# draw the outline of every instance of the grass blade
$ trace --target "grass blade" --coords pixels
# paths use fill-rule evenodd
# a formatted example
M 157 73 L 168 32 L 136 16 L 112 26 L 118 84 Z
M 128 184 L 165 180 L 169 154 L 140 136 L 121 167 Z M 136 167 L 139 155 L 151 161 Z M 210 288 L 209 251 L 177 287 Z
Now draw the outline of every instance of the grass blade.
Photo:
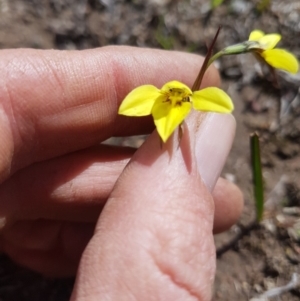
M 261 161 L 260 150 L 259 137 L 257 133 L 254 133 L 250 135 L 251 161 L 253 182 L 254 194 L 256 210 L 256 218 L 258 222 L 261 221 L 263 215 L 264 205 L 264 194 L 263 181 L 262 170 Z

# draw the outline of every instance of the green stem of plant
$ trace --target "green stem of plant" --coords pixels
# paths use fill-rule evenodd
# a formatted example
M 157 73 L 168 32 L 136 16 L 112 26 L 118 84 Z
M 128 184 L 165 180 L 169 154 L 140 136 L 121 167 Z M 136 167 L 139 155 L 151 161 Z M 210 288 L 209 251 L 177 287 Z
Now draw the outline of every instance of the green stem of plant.
M 213 55 L 209 60 L 208 65 L 207 63 L 207 68 L 216 60 L 222 56 L 224 55 L 223 50 Z
M 211 57 L 208 62 L 206 70 L 215 60 L 216 60 L 225 55 L 235 55 L 249 52 L 249 44 L 250 46 L 252 42 L 246 41 L 247 42 L 237 44 L 230 46 L 227 47 L 218 52 L 212 56 Z

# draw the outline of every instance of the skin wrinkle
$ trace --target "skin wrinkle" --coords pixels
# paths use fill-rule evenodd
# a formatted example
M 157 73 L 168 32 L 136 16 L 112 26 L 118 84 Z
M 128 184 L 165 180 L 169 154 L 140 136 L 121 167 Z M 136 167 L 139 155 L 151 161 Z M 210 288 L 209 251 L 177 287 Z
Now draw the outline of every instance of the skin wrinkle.
M 122 69 L 123 65 L 122 65 L 121 61 L 115 59 L 108 56 L 109 61 L 110 59 L 111 70 L 112 86 L 112 90 L 114 94 L 113 100 L 113 104 L 116 108 L 116 114 L 119 105 L 118 103 L 118 99 L 122 99 L 123 95 L 120 95 L 120 91 L 121 83 L 123 84 L 125 79 L 122 75 L 126 73 L 124 69 Z M 117 131 L 117 130 L 118 129 L 114 128 L 114 132 Z M 116 127 L 117 126 L 115 124 L 114 127 Z M 118 116 L 118 114 L 115 115 Z
M 109 103 L 108 101 L 103 101 L 108 112 L 115 112 L 115 119 L 118 118 L 117 109 L 118 111 L 120 97 L 118 91 L 120 90 L 118 73 L 123 74 L 123 72 L 117 71 L 121 66 L 120 61 L 116 60 L 112 57 L 104 54 L 106 61 L 109 60 L 108 66 L 110 66 L 109 73 L 106 69 L 106 77 L 109 77 L 112 87 L 104 93 L 104 100 L 110 99 Z M 102 111 L 104 110 L 100 110 L 101 114 L 101 123 L 105 131 L 109 133 L 106 137 L 110 137 L 114 133 L 118 131 L 117 127 L 119 126 L 114 122 L 112 125 L 109 120 L 105 117 L 109 115 Z
M 37 163 L 31 166 L 29 170 L 22 170 L 18 172 L 9 180 L 2 184 L 0 188 L 0 196 L 1 202 L 0 211 L 12 218 L 15 216 L 22 216 L 28 218 L 36 218 L 39 211 L 40 217 L 49 217 L 49 214 L 54 215 L 56 206 L 66 214 L 61 213 L 57 218 L 67 219 L 71 212 L 76 217 L 79 213 L 75 206 L 81 206 L 88 209 L 84 211 L 89 221 L 95 221 L 113 187 L 114 183 L 135 149 L 113 147 L 102 145 L 86 150 L 71 154 L 66 157 L 57 158 L 43 163 Z M 67 204 L 73 204 L 71 209 Z
M 62 89 L 60 93 L 62 95 L 64 95 L 63 107 L 59 107 L 57 110 L 61 111 L 70 109 L 75 108 L 73 109 L 79 108 L 85 105 L 91 104 L 95 102 L 95 99 L 99 92 L 95 84 L 87 86 L 81 86 L 82 77 L 79 78 L 78 74 L 82 73 L 84 69 L 90 69 L 86 65 L 84 60 L 81 61 L 82 66 L 78 67 L 78 63 L 74 64 L 72 68 L 70 68 L 71 64 L 69 63 L 67 64 L 57 63 L 56 60 L 52 60 L 52 64 L 57 67 L 58 66 L 62 67 L 56 69 L 61 73 L 60 77 L 56 75 L 57 71 L 54 71 L 53 67 L 47 61 L 48 66 L 52 71 L 52 73 L 57 81 L 61 83 Z M 84 77 L 84 81 L 90 78 L 93 79 L 92 75 L 88 75 L 88 71 Z M 72 89 L 68 90 L 68 86 L 66 90 L 66 84 L 69 84 L 71 82 L 72 84 Z M 73 102 L 77 99 L 72 98 L 73 95 L 81 95 L 81 97 L 78 96 L 78 99 L 76 103 Z M 73 55 L 70 55 L 70 60 L 74 60 L 72 59 L 79 54 L 73 53 Z M 58 78 L 68 78 L 68 81 L 63 81 Z M 57 57 L 60 58 L 60 53 L 57 53 Z M 72 91 L 67 94 L 65 94 L 65 91 Z M 86 98 L 90 101 L 85 100 L 83 104 L 83 99 L 87 99 Z M 101 99 L 97 101 L 103 101 L 102 97 Z M 87 98 L 87 94 L 89 97 Z
M 71 71 L 61 74 L 69 80 L 66 82 L 70 84 L 70 78 L 67 73 L 70 72 L 74 75 L 71 82 L 72 84 L 71 88 L 66 91 L 70 93 L 68 93 L 67 98 L 68 102 L 65 103 L 65 106 L 72 106 L 72 105 L 76 106 L 83 103 L 83 99 L 86 102 L 90 102 L 97 101 L 100 95 L 102 96 L 99 100 L 103 100 L 102 90 L 101 86 L 95 82 L 94 71 L 94 62 L 93 64 L 94 59 L 82 59 L 79 64 L 75 62 L 70 70 Z M 78 54 L 73 52 L 72 59 L 74 59 Z M 85 85 L 82 85 L 82 81 L 86 83 Z M 76 99 L 77 103 L 73 104 Z M 78 96 L 74 99 L 74 95 Z M 101 68 L 98 72 L 101 73 Z M 98 81 L 101 81 L 101 76 Z
M 93 63 L 94 59 L 88 56 L 86 57 L 82 57 L 79 51 L 73 51 L 69 52 L 63 51 L 57 51 L 53 50 L 50 57 L 49 52 L 45 55 L 47 64 L 49 65 L 52 70 L 58 69 L 59 77 L 54 70 L 54 74 L 58 81 L 62 83 L 62 88 L 61 92 L 64 96 L 64 107 L 71 106 L 74 102 L 74 101 L 78 100 L 78 104 L 82 103 L 83 96 L 89 95 L 88 99 L 94 99 L 97 94 L 101 91 L 96 84 L 92 84 L 86 79 L 90 78 L 93 79 L 93 76 L 89 73 L 92 73 L 95 68 Z M 68 53 L 68 65 L 66 62 L 65 57 Z M 83 80 L 87 85 L 82 85 Z M 74 98 L 74 94 L 78 96 L 77 98 Z M 50 59 L 47 59 L 49 55 Z M 75 107 L 77 104 L 74 104 Z M 81 58 L 80 60 L 77 58 Z
M 192 291 L 190 287 L 186 284 L 182 282 L 178 281 L 172 270 L 169 269 L 168 266 L 164 266 L 160 261 L 156 261 L 155 258 L 153 261 L 158 270 L 161 274 L 166 276 L 175 287 L 177 289 L 181 289 L 185 292 L 186 292 L 189 297 L 192 297 L 188 299 L 187 298 L 183 299 L 187 301 L 192 300 L 194 300 L 203 301 L 202 294 L 195 292 Z
M 140 267 L 136 268 L 134 266 L 128 270 L 127 266 L 132 266 L 129 261 L 124 265 L 124 269 L 130 273 L 130 274 L 135 276 L 141 274 Z M 153 283 L 151 279 L 148 281 L 145 279 L 143 286 L 143 291 L 146 295 L 151 294 L 151 293 L 156 286 L 156 284 L 153 288 L 153 286 L 150 287 L 146 284 L 151 283 L 149 284 Z M 150 257 L 146 253 L 144 254 L 138 253 L 143 256 L 143 258 L 142 262 L 144 262 L 143 268 L 143 272 L 144 271 L 149 269 L 149 265 L 146 263 L 151 263 L 152 266 L 152 260 L 145 260 L 145 256 L 143 255 L 146 255 L 146 257 Z M 125 243 L 133 239 L 135 240 L 133 241 L 143 241 L 142 236 L 141 239 L 134 239 L 135 235 L 134 233 L 132 237 L 132 235 L 128 236 L 127 235 L 125 239 L 126 241 Z M 161 277 L 161 273 L 159 271 L 159 276 L 154 273 L 153 274 L 153 270 L 150 275 L 152 279 L 156 279 Z M 110 291 L 109 289 L 103 288 L 102 292 L 103 294 L 103 289 L 105 291 Z M 112 270 L 108 270 L 110 271 L 107 271 L 110 276 L 111 274 Z M 153 296 L 153 297 L 151 300 L 159 300 Z M 125 283 L 126 285 L 126 282 L 122 281 L 123 285 Z M 116 238 L 117 241 L 120 241 L 120 239 Z M 132 258 L 132 260 L 136 260 L 136 258 Z M 126 277 L 123 279 L 125 280 L 128 278 Z M 174 287 L 172 284 L 173 290 L 174 292 Z M 142 247 L 145 249 L 145 246 Z M 101 294 L 102 297 L 104 295 L 102 294 Z M 163 299 L 158 299 L 161 300 L 165 300 Z M 112 278 L 116 278 L 115 276 Z M 132 229 L 132 224 L 131 227 Z M 110 300 L 112 299 L 107 299 Z
M 45 70 L 42 71 L 42 73 L 46 73 L 48 77 L 54 79 L 53 84 L 53 88 L 57 89 L 58 88 L 59 89 L 59 93 L 60 95 L 64 95 L 63 92 L 65 88 L 65 83 L 62 79 L 62 78 L 58 76 L 57 71 L 58 70 L 62 71 L 62 73 L 67 73 L 65 72 L 64 71 L 63 64 L 58 65 L 63 68 L 59 69 L 57 64 L 54 60 L 50 59 L 46 56 L 44 56 L 42 62 L 43 60 L 43 65 L 45 66 Z M 31 65 L 34 65 L 35 61 L 34 63 Z
M 100 163 L 101 164 L 93 164 L 83 171 L 79 176 L 75 177 L 69 181 L 60 185 L 53 190 L 50 197 L 54 199 L 63 196 L 66 198 L 75 198 L 77 192 L 79 196 L 80 195 L 85 195 L 88 200 L 88 195 L 97 195 L 97 194 L 98 188 L 99 182 L 98 184 L 97 178 L 99 178 L 99 167 L 101 167 L 102 180 L 101 181 L 101 190 L 103 195 L 109 195 L 113 187 L 112 187 L 111 183 L 117 180 L 118 175 L 112 172 L 112 166 L 108 166 L 108 168 L 104 165 L 109 165 Z M 102 176 L 105 175 L 105 177 Z
M 101 125 L 101 128 L 105 127 L 106 124 L 115 123 L 111 121 L 111 101 L 104 101 L 106 96 L 110 93 L 107 88 L 106 90 L 105 88 L 104 93 L 99 100 L 95 100 L 97 96 L 98 92 L 89 93 L 87 92 L 82 93 L 92 95 L 91 99 L 92 100 L 86 101 L 84 105 L 76 105 L 76 107 L 72 106 L 69 105 L 68 110 L 72 107 L 75 109 L 71 110 L 69 114 L 72 117 L 74 114 L 71 113 L 76 113 L 76 108 L 86 112 L 86 104 L 89 103 L 91 108 L 88 117 L 94 116 L 91 118 L 93 119 L 89 118 L 89 126 L 86 131 L 91 131 L 89 127 L 95 127 L 95 134 L 99 132 L 99 138 L 101 134 L 97 125 Z M 60 122 L 59 119 L 59 115 L 63 116 L 61 122 L 64 123 L 66 122 L 66 116 L 64 116 L 66 112 L 62 110 L 57 117 L 56 115 L 57 119 L 55 123 L 58 127 Z M 105 131 L 103 130 L 102 132 L 106 132 L 104 138 L 109 137 L 112 133 L 113 130 L 112 127 L 106 127 Z M 50 117 L 50 120 L 42 120 L 41 123 L 44 122 L 44 123 L 53 122 L 53 121 Z M 90 84 L 87 88 L 83 87 L 85 90 L 90 91 Z M 72 118 L 69 123 L 72 125 Z M 101 91 L 103 90 L 98 90 Z M 82 99 L 81 102 L 82 104 Z
M 204 292 L 210 291 L 205 289 L 202 285 L 202 279 L 195 281 L 197 278 L 197 276 L 193 274 L 188 273 L 194 271 L 194 266 L 199 260 L 195 257 L 201 257 L 200 253 L 204 252 L 204 253 L 208 254 L 208 250 L 211 250 L 210 245 L 214 242 L 207 242 L 207 251 L 206 249 L 202 247 L 202 251 L 199 251 L 199 247 L 195 246 L 192 258 L 188 260 L 184 260 L 181 256 L 174 254 L 174 245 L 170 251 L 170 247 L 163 251 L 159 250 L 155 253 L 152 252 L 152 258 L 155 265 L 162 274 L 168 276 L 169 278 L 175 286 L 181 288 L 194 298 L 192 300 L 209 300 L 209 296 L 204 296 L 203 293 Z M 211 265 L 211 261 L 206 257 L 207 261 L 203 262 L 202 269 L 207 270 L 214 270 Z M 211 272 L 209 278 L 211 282 L 214 277 L 213 272 Z M 210 256 L 215 257 L 215 252 L 213 249 Z M 190 255 L 191 249 L 189 246 L 189 253 L 188 258 Z M 207 237 L 204 238 L 207 240 Z M 195 236 L 195 234 L 191 236 Z M 178 267 L 182 267 L 179 269 Z
M 164 249 L 165 249 L 164 253 L 166 253 L 166 251 L 169 255 L 173 253 L 172 251 L 176 251 L 176 247 L 174 250 L 174 246 L 166 245 L 165 242 L 166 241 L 163 237 L 162 239 L 161 237 L 160 242 L 163 242 Z M 177 219 L 176 223 L 179 222 L 180 216 L 178 218 L 175 213 L 173 214 L 170 212 L 172 211 L 170 207 L 168 207 L 168 210 L 166 214 L 163 218 L 165 221 L 165 219 L 170 220 L 166 217 L 170 216 L 169 213 L 171 213 L 171 220 L 173 220 L 175 218 Z M 173 231 L 173 229 L 164 229 L 164 231 L 162 231 L 161 227 L 158 229 L 155 230 L 159 232 L 157 233 L 171 233 L 178 232 L 178 228 Z M 162 255 L 161 251 L 161 248 L 159 248 L 155 253 L 159 259 Z M 191 211 L 191 214 L 195 216 L 196 220 L 200 218 L 195 211 Z M 173 273 L 176 273 L 176 267 L 173 266 L 172 265 L 168 267 L 172 270 L 172 266 L 173 268 Z M 156 225 L 158 224 L 160 225 L 162 223 L 158 222 L 153 222 L 153 218 L 152 220 L 152 224 Z M 175 276 L 170 279 L 176 279 L 177 277 L 179 280 L 182 276 L 178 275 L 180 276 Z M 199 210 L 203 211 L 202 210 L 204 209 L 201 209 L 201 202 L 198 203 Z M 172 223 L 168 223 L 166 226 L 169 228 Z M 191 289 L 187 289 L 188 292 L 193 291 L 192 288 Z M 203 228 L 203 226 L 201 230 L 201 232 L 199 228 L 199 230 L 202 234 Z M 164 212 L 164 208 L 160 210 Z M 210 225 L 212 223 L 207 223 L 207 225 Z M 178 281 L 175 281 L 175 285 L 176 285 Z M 200 299 L 198 300 L 204 300 L 202 299 L 198 298 Z M 206 216 L 209 217 L 210 217 L 210 215 Z M 139 219 L 142 220 L 143 220 L 143 218 Z M 203 252 L 206 252 L 204 249 Z M 188 287 L 188 283 L 187 286 L 184 288 Z M 171 251 L 171 253 L 169 252 L 167 251 Z M 151 216 L 153 217 L 152 213 Z M 166 192 L 165 192 L 166 194 L 168 193 Z M 162 265 L 164 264 L 162 263 L 161 263 Z M 160 213 L 159 216 L 161 215 Z M 187 229 L 182 229 L 185 230 Z M 152 246 L 153 248 L 153 243 Z M 164 273 L 164 268 L 163 271 Z
M 13 72 L 10 72 L 6 78 L 5 83 L 10 101 L 11 112 L 10 116 L 11 124 L 11 129 L 13 129 L 14 136 L 13 143 L 15 149 L 14 153 L 20 154 L 18 145 L 22 145 L 22 148 L 28 149 L 26 159 L 24 155 L 27 152 L 22 152 L 23 155 L 21 160 L 22 160 L 24 165 L 28 164 L 33 160 L 30 158 L 30 154 L 34 153 L 33 148 L 38 148 L 37 144 L 39 140 L 37 137 L 36 128 L 34 125 L 37 119 L 34 114 L 28 114 L 28 109 L 26 109 L 28 105 L 23 95 L 14 95 L 16 89 L 14 85 L 20 77 L 22 77 L 27 73 L 34 77 L 39 77 L 43 75 L 43 72 L 38 68 L 36 68 L 36 64 L 30 62 L 30 56 L 23 59 L 25 60 L 20 60 L 20 58 L 14 58 L 10 64 L 14 64 L 18 69 Z M 18 99 L 18 111 L 15 107 L 15 100 Z M 14 166 L 14 160 L 12 157 L 11 165 Z M 27 114 L 24 115 L 22 112 L 24 109 L 24 107 Z M 29 91 L 26 86 L 24 86 L 25 92 Z M 26 116 L 26 122 L 25 124 L 24 119 L 22 116 Z M 30 137 L 30 139 L 24 137 L 26 136 Z M 31 89 L 29 93 L 32 93 Z M 26 124 L 26 128 L 24 125 Z
M 100 111 L 93 107 L 102 107 L 102 99 L 97 101 L 93 101 L 87 102 L 80 104 L 78 104 L 64 108 L 54 115 L 47 116 L 40 119 L 38 123 L 40 127 L 47 127 L 48 124 L 55 123 L 55 126 L 62 126 L 68 120 L 67 116 L 70 115 L 70 126 L 74 120 L 74 116 L 79 110 L 85 112 L 89 108 L 92 108 L 87 111 L 93 112 L 93 114 L 88 113 L 83 119 L 76 119 L 77 123 L 84 125 L 87 128 L 98 124 L 99 116 L 94 113 Z M 104 123 L 100 116 L 101 123 L 102 121 L 101 128 L 105 122 Z M 102 113 L 107 116 L 107 112 Z M 88 118 L 95 115 L 92 119 Z M 87 124 L 86 119 L 90 122 Z M 96 127 L 95 128 L 96 130 L 100 130 Z M 76 114 L 80 116 L 82 114 Z M 110 133 L 106 134 L 110 136 Z M 78 122 L 81 120 L 82 122 Z
M 29 66 L 34 67 L 30 69 L 32 70 L 36 70 L 35 74 L 36 73 L 41 73 L 41 71 L 40 70 L 35 68 L 34 64 L 28 64 L 26 65 L 26 60 L 23 61 L 25 61 L 25 65 L 27 66 L 25 69 L 25 71 L 30 68 L 27 67 Z M 27 117 L 26 122 L 30 121 L 29 120 L 28 117 L 29 117 L 27 113 L 26 115 L 26 119 Z M 36 141 L 36 142 L 40 140 L 38 139 L 29 139 L 32 141 Z M 49 83 L 51 82 L 50 78 L 47 78 L 47 83 Z M 30 56 L 26 57 L 27 61 L 30 60 Z M 8 88 L 8 91 L 11 91 L 11 88 Z M 21 127 L 23 126 L 19 126 L 19 129 L 23 128 Z M 22 137 L 23 135 L 21 134 L 18 136 Z M 27 139 L 22 139 L 25 141 L 27 141 Z M 31 149 L 32 147 L 34 145 L 31 145 Z M 19 64 L 20 65 L 19 67 L 23 65 L 21 64 L 22 65 Z M 22 67 L 19 69 L 22 70 Z M 51 73 L 53 74 L 56 72 L 52 73 L 54 72 Z M 13 102 L 14 101 L 10 102 L 13 103 Z M 17 119 L 20 120 L 20 118 Z M 29 136 L 29 134 L 26 135 Z M 58 78 L 57 76 L 56 79 Z M 62 94 L 61 92 L 60 94 Z M 30 153 L 32 153 L 31 151 Z M 20 71 L 19 72 L 20 74 Z
M 177 248 L 173 245 L 166 244 L 164 239 L 154 233 L 152 236 L 156 238 L 155 240 L 159 239 L 160 243 L 159 242 L 160 248 L 155 252 L 148 250 L 152 263 L 157 267 L 160 274 L 167 276 L 171 283 L 173 288 L 177 289 L 178 287 L 185 291 L 188 295 L 194 297 L 190 300 L 207 300 L 207 298 L 202 298 L 201 293 L 197 293 L 198 290 L 196 290 L 190 287 L 189 283 L 193 283 L 194 277 L 192 276 L 188 278 L 183 274 L 178 274 L 178 266 L 182 265 L 182 259 L 181 254 L 179 257 L 181 258 L 179 261 L 181 265 L 177 265 L 177 260 L 176 262 L 177 255 Z M 191 266 L 193 266 L 194 257 L 189 260 L 183 260 L 186 262 L 188 269 L 191 269 Z M 199 249 L 196 247 L 194 248 L 196 256 L 199 256 Z M 171 229 L 164 229 L 163 233 L 164 232 L 173 233 Z M 164 261 L 164 255 L 167 254 L 168 261 Z M 155 245 L 152 241 L 151 248 L 153 249 Z M 170 256 L 175 256 L 175 258 L 170 259 Z M 158 232 L 159 234 L 162 230 L 160 228 Z M 191 235 L 191 237 L 196 237 L 196 235 Z M 178 251 L 183 251 L 179 247 Z M 185 237 L 189 237 L 186 234 Z M 189 248 L 189 252 L 192 250 Z M 187 300 L 185 296 L 184 300 Z M 176 229 L 174 234 L 177 232 Z M 185 226 L 181 228 L 186 228 Z M 178 296 L 178 293 L 175 294 Z M 176 240 L 177 234 L 175 238 Z
M 18 117 L 22 117 L 24 112 L 26 111 L 25 118 L 31 117 L 31 121 L 36 122 L 41 112 L 44 114 L 44 109 L 45 105 L 43 97 L 40 97 L 45 93 L 50 93 L 55 97 L 61 97 L 62 93 L 57 87 L 57 81 L 52 70 L 50 70 L 43 56 L 38 55 L 33 58 L 30 50 L 27 57 L 25 55 L 23 61 L 19 59 L 19 63 L 18 65 L 20 70 L 25 69 L 23 72 L 15 73 L 18 75 L 9 82 L 11 86 L 11 90 L 21 90 L 13 96 L 13 102 L 17 102 L 21 110 L 21 112 Z M 20 87 L 20 81 L 25 81 L 26 85 Z M 48 78 L 48 71 L 52 71 L 51 72 Z M 49 102 L 47 105 L 47 109 L 49 109 Z M 41 85 L 39 84 L 45 82 L 46 84 Z

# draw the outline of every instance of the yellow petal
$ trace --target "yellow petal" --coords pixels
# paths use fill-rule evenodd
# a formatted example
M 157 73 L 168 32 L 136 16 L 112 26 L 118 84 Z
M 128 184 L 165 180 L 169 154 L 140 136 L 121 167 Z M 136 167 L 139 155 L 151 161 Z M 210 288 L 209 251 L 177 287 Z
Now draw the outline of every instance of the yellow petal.
M 128 94 L 120 105 L 118 113 L 122 115 L 133 116 L 143 116 L 150 115 L 153 106 L 156 99 L 161 96 L 160 90 L 154 86 L 150 85 L 145 85 L 138 87 L 133 90 Z
M 164 102 L 158 101 L 153 105 L 152 113 L 157 130 L 162 140 L 166 142 L 167 140 L 178 126 L 180 125 L 191 110 L 191 102 L 182 102 L 181 105 L 172 106 L 171 102 Z
M 262 49 L 266 50 L 270 49 L 273 49 L 278 43 L 281 39 L 281 35 L 277 34 L 268 34 L 264 36 L 258 41 Z
M 298 72 L 299 66 L 299 64 L 297 58 L 291 53 L 285 50 L 281 49 L 272 49 L 264 51 L 260 54 L 265 60 L 268 64 L 275 68 L 281 69 L 294 74 Z
M 233 111 L 234 107 L 231 98 L 222 90 L 218 88 L 214 87 L 210 87 L 194 92 L 192 98 L 193 106 L 196 110 L 212 112 L 225 113 L 229 113 Z
M 259 30 L 255 30 L 251 32 L 249 37 L 249 41 L 257 41 L 262 38 L 265 34 L 265 33 Z

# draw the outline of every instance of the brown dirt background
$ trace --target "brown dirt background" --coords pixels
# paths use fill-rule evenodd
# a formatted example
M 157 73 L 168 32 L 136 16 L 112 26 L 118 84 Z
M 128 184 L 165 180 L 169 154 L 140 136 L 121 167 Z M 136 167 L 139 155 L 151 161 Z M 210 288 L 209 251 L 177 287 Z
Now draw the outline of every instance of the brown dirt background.
M 216 237 L 216 244 L 219 251 L 214 296 L 215 301 L 228 300 L 235 301 L 250 300 L 273 288 L 287 284 L 295 273 L 300 276 L 300 185 L 298 175 L 300 168 L 300 120 L 299 94 L 300 74 L 293 76 L 278 72 L 279 90 L 273 86 L 270 75 L 264 73 L 249 54 L 237 57 L 227 57 L 220 60 L 218 66 L 223 79 L 223 87 L 233 98 L 236 108 L 234 114 L 238 123 L 236 139 L 223 175 L 238 184 L 244 192 L 245 208 L 239 223 L 227 232 Z M 222 5 L 213 10 L 209 10 L 209 1 L 201 0 L 178 1 L 162 0 L 27 0 L 0 0 L 0 48 L 16 48 L 25 47 L 45 49 L 87 49 L 111 44 L 170 49 L 205 54 L 207 44 L 214 35 L 219 25 L 223 27 L 215 49 L 220 49 L 224 47 L 247 39 L 250 31 L 257 28 L 269 33 L 278 31 L 283 37 L 280 47 L 289 49 L 300 59 L 300 0 L 245 1 L 241 0 L 224 1 Z M 15 265 L 4 255 L 0 255 L 0 301 L 68 300 L 73 284 L 73 279 L 48 279 Z M 255 131 L 260 133 L 262 145 L 262 159 L 266 192 L 266 202 L 264 220 L 258 225 L 249 229 L 255 215 L 253 202 L 249 158 L 249 133 Z M 300 300 L 299 284 L 289 291 L 274 298 L 259 300 Z M 116 140 L 124 145 L 129 141 Z M 266 4 L 265 8 L 261 8 L 261 4 Z M 227 251 L 223 248 L 228 245 Z

